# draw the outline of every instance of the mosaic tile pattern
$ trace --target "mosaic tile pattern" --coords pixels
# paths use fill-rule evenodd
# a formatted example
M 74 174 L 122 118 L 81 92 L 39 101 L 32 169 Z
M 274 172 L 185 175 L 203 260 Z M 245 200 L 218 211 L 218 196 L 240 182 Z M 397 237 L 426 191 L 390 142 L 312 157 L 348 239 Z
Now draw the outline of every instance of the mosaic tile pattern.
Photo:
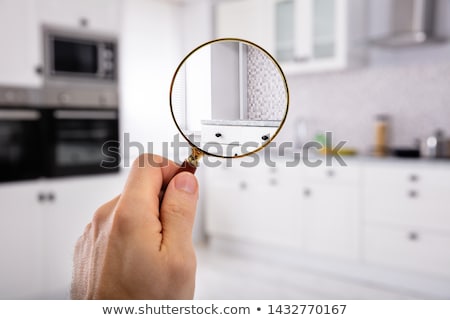
M 248 117 L 249 120 L 282 120 L 284 116 L 286 105 L 286 94 L 284 81 L 281 75 L 269 57 L 259 50 L 253 47 L 249 46 L 247 59 L 248 77 L 247 99 Z

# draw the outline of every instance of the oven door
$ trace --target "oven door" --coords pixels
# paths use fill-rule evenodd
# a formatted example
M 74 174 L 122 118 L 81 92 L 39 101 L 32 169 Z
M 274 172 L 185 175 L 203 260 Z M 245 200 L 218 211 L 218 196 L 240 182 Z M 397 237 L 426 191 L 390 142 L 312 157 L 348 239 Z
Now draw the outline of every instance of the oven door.
M 49 168 L 49 176 L 63 176 L 93 174 L 115 172 L 119 170 L 120 159 L 118 129 L 118 110 L 100 110 L 58 109 L 51 111 L 52 127 Z
M 15 108 L 0 108 L 0 182 L 37 178 L 43 175 L 43 163 L 42 154 L 45 152 L 42 147 L 42 115 L 39 110 L 13 107 Z

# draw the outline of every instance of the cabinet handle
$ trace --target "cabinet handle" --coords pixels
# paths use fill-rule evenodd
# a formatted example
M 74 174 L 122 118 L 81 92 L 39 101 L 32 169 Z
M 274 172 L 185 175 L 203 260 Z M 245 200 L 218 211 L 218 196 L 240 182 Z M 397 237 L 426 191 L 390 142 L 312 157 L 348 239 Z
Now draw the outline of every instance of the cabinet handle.
M 38 196 L 38 202 L 41 202 L 39 203 L 45 202 L 46 198 L 46 195 L 43 193 L 39 193 Z
M 217 133 L 214 135 L 218 138 L 222 136 L 222 134 L 221 133 Z
M 48 201 L 53 202 L 57 199 L 56 198 L 55 194 L 51 192 L 52 193 L 49 193 L 47 197 L 48 199 Z
M 89 23 L 89 20 L 85 17 L 81 17 L 79 20 L 79 25 L 82 27 L 88 27 Z
M 270 186 L 274 186 L 278 185 L 278 180 L 274 178 L 272 178 L 269 180 L 269 184 Z
M 311 195 L 311 190 L 308 188 L 307 188 L 303 190 L 303 195 L 306 197 L 310 197 Z
M 41 66 L 36 66 L 35 69 L 36 74 L 41 75 L 43 74 L 43 67 Z
M 268 135 L 264 135 L 260 138 L 264 141 L 266 141 L 270 138 L 269 137 Z
M 239 186 L 241 190 L 246 190 L 247 188 L 247 183 L 243 181 L 241 181 Z
M 410 181 L 413 182 L 417 182 L 419 180 L 419 176 L 415 174 L 411 174 L 409 178 Z
M 418 198 L 418 192 L 415 190 L 411 190 L 408 192 L 408 196 L 413 199 Z
M 408 239 L 411 241 L 418 241 L 419 239 L 419 234 L 416 232 L 410 232 L 408 235 Z
M 335 175 L 335 171 L 333 170 L 327 170 L 326 174 L 327 174 L 328 177 L 334 177 Z

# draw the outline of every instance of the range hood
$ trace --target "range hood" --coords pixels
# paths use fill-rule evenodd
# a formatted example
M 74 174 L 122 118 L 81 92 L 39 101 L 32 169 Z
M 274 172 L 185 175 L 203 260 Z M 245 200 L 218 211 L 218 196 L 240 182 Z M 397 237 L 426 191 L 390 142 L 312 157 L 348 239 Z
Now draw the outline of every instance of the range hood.
M 377 46 L 397 48 L 437 42 L 441 42 L 444 40 L 435 36 L 435 20 L 436 0 L 391 0 L 390 33 L 383 37 L 371 40 L 371 43 Z

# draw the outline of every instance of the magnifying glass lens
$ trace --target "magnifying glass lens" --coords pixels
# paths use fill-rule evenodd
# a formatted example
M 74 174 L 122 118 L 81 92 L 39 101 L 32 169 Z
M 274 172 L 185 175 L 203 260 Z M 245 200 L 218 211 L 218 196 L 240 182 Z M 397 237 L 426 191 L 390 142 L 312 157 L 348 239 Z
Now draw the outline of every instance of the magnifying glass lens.
M 286 118 L 289 99 L 286 79 L 279 65 L 269 53 L 255 44 L 245 40 L 235 39 L 219 39 L 201 45 L 186 56 L 178 67 L 172 81 L 170 98 L 171 112 L 179 131 L 196 151 L 206 155 L 226 158 L 241 157 L 256 152 L 271 142 L 278 133 Z

